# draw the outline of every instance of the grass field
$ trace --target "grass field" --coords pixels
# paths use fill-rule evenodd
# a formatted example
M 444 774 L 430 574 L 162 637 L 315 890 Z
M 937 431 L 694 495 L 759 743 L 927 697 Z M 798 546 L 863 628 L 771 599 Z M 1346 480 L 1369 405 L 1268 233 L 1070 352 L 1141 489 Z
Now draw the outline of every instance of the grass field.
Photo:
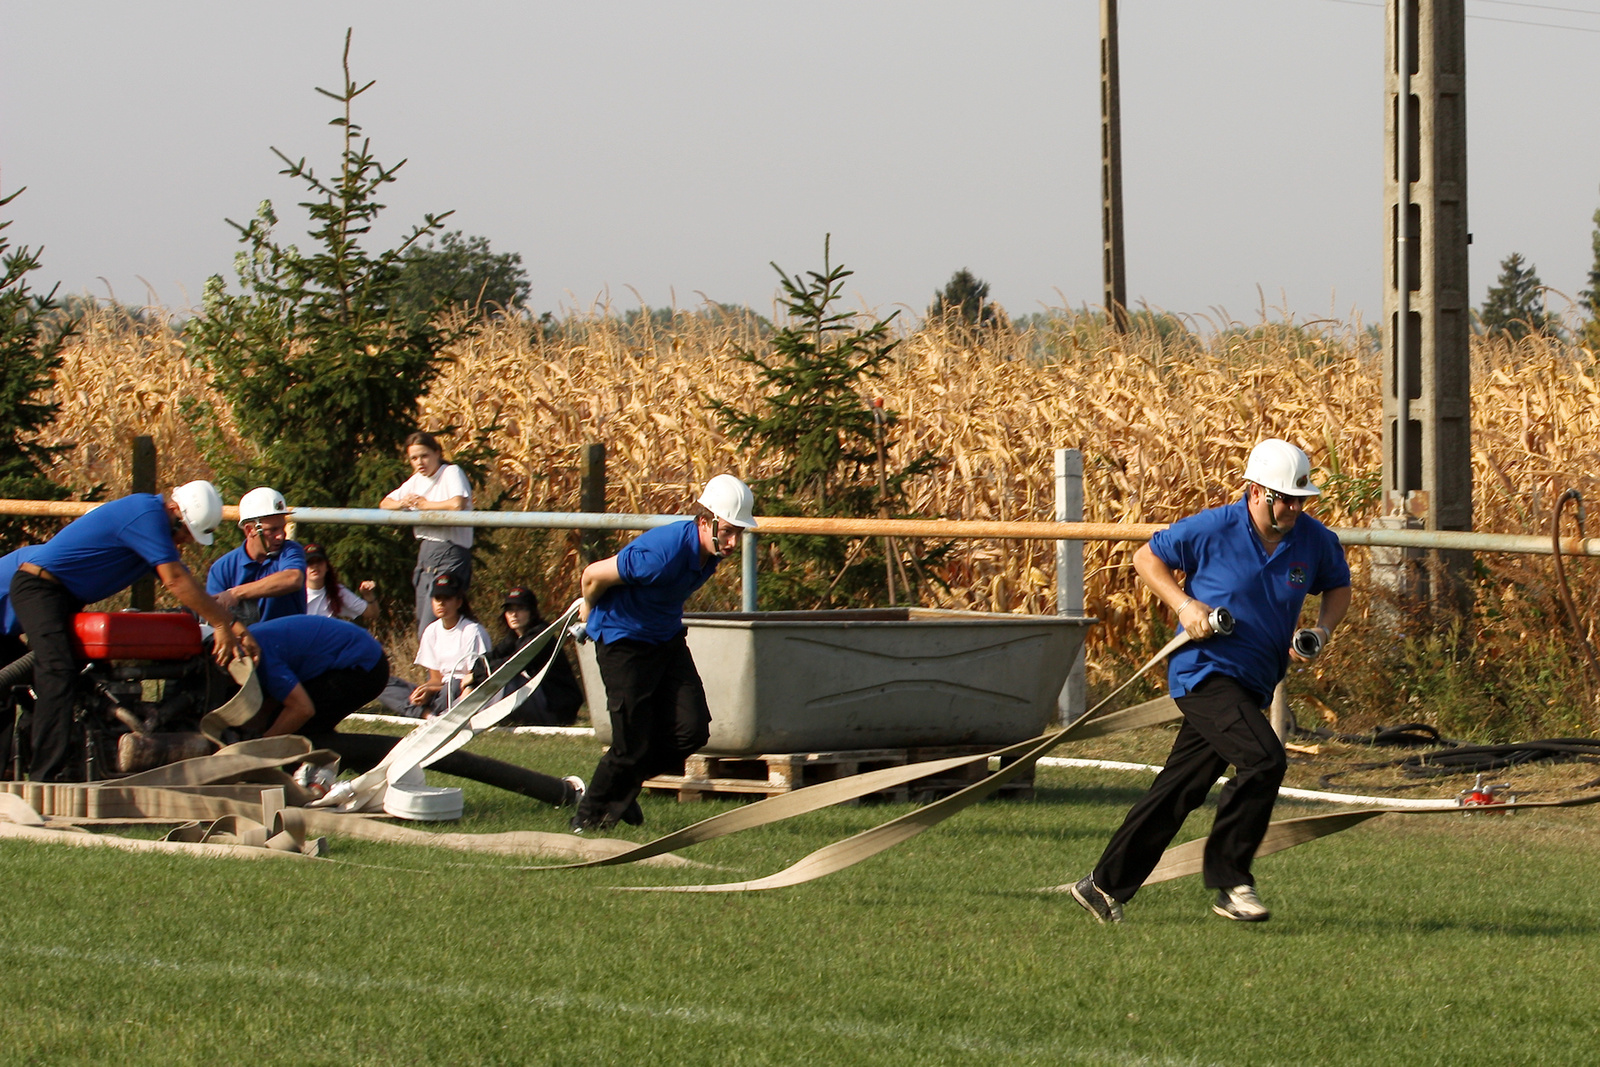
M 1118 772 L 1043 769 L 1037 800 L 984 803 L 893 851 L 820 882 L 761 895 L 688 895 L 612 893 L 612 886 L 684 884 L 771 873 L 814 848 L 899 813 L 901 806 L 843 808 L 710 843 L 686 854 L 719 870 L 639 868 L 538 872 L 511 870 L 502 858 L 335 840 L 329 863 L 198 860 L 4 843 L 0 856 L 14 900 L 0 919 L 0 967 L 9 978 L 0 1026 L 0 1063 L 79 1063 L 992 1064 L 1592 1064 L 1600 1001 L 1600 824 L 1593 809 L 1499 817 L 1392 817 L 1261 861 L 1256 872 L 1273 921 L 1239 926 L 1212 916 L 1198 878 L 1152 886 L 1130 905 L 1124 926 L 1098 927 L 1067 897 L 1033 892 L 1080 876 L 1148 778 Z M 468 817 L 450 830 L 562 829 L 563 813 L 466 782 Z M 473 749 L 556 773 L 587 772 L 600 750 L 590 739 L 489 737 Z M 647 798 L 644 840 L 722 809 Z M 1199 812 L 1185 831 L 1203 834 L 1210 812 Z M 1326 809 L 1284 802 L 1280 816 Z

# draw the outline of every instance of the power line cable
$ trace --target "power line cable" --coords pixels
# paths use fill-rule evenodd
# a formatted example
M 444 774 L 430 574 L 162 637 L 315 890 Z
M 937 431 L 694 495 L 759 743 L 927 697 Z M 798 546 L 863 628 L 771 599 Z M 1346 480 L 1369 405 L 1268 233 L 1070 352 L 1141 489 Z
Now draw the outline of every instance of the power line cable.
M 1600 28 L 1565 25 L 1484 15 L 1467 14 L 1466 18 L 1475 20 L 1590 33 L 1600 33 Z M 1510 0 L 1485 0 L 1485 2 L 1507 3 L 1511 6 L 1570 11 L 1582 14 L 1600 15 L 1600 12 L 1584 11 L 1577 9 L 1557 8 L 1541 5 L 1515 3 Z M 1365 0 L 1323 0 L 1327 2 L 1372 8 L 1382 10 L 1386 5 Z

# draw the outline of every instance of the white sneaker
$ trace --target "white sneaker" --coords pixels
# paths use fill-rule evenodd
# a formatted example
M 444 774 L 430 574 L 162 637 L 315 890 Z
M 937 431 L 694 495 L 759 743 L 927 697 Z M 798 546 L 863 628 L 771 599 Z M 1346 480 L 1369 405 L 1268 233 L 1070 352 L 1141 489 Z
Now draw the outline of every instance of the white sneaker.
M 576 807 L 583 797 L 586 791 L 585 781 L 577 775 L 565 776 L 562 780 L 571 787 L 571 793 L 567 802 L 561 806 Z
M 1253 885 L 1242 885 L 1220 889 L 1212 910 L 1217 914 L 1234 921 L 1257 922 L 1269 920 L 1271 912 L 1260 902 Z

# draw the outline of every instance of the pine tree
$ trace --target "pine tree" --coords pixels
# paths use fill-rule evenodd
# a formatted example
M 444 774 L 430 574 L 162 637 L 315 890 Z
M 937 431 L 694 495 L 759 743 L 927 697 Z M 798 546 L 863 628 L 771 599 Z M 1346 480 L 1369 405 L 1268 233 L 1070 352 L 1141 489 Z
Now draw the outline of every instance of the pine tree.
M 753 483 L 760 511 L 774 515 L 863 517 L 904 506 L 906 481 L 934 468 L 933 456 L 925 454 L 900 469 L 878 475 L 878 418 L 882 419 L 887 443 L 897 419 L 892 411 L 877 416 L 862 389 L 867 381 L 880 376 L 898 342 L 889 335 L 896 313 L 863 326 L 851 311 L 834 310 L 846 280 L 853 272 L 831 264 L 829 239 L 825 239 L 823 269 L 792 277 L 775 264 L 790 320 L 770 337 L 770 356 L 740 350 L 738 358 L 755 366 L 764 391 L 757 411 L 743 412 L 722 401 L 708 400 L 707 407 L 717 414 L 725 432 L 755 453 L 753 459 L 776 455 L 783 466 L 777 475 Z M 761 573 L 762 603 L 777 609 L 868 605 L 884 593 L 885 560 L 879 540 L 785 535 L 766 541 L 775 558 Z
M 966 267 L 953 273 L 943 290 L 935 293 L 927 314 L 928 321 L 948 325 L 961 325 L 970 329 L 991 327 L 999 324 L 996 305 L 989 300 L 990 284 L 974 276 Z
M 60 349 L 73 327 L 57 324 L 45 329 L 57 308 L 54 288 L 43 296 L 32 292 L 26 277 L 41 266 L 40 251 L 22 245 L 13 251 L 5 231 L 12 221 L 0 219 L 0 498 L 63 500 L 68 493 L 48 477 L 52 459 L 59 449 L 35 441 L 35 434 L 54 420 L 59 406 L 40 395 L 52 385 L 52 374 L 61 364 Z M 0 543 L 11 546 L 41 535 L 40 524 L 5 518 L 0 519 Z M 8 206 L 23 190 L 0 199 L 0 210 Z
M 409 247 L 401 258 L 401 303 L 409 308 L 425 312 L 436 307 L 465 305 L 473 309 L 509 309 L 523 304 L 529 295 L 530 285 L 519 253 L 493 253 L 487 238 L 480 236 L 463 237 L 462 230 L 443 233 L 436 244 L 431 238 L 426 245 Z
M 1554 322 L 1545 310 L 1542 284 L 1533 265 L 1528 263 L 1526 270 L 1520 253 L 1513 253 L 1502 261 L 1498 287 L 1490 287 L 1479 317 L 1484 332 L 1488 334 L 1503 334 L 1513 339 L 1524 337 L 1531 332 L 1546 333 L 1552 330 Z
M 1591 236 L 1593 260 L 1588 276 L 1589 288 L 1580 293 L 1580 298 L 1584 300 L 1589 312 L 1589 317 L 1584 329 L 1584 342 L 1592 352 L 1600 353 L 1600 208 L 1592 215 L 1595 226 Z
M 311 216 L 314 247 L 308 254 L 276 237 L 278 218 L 269 200 L 246 225 L 230 221 L 244 247 L 235 260 L 239 293 L 230 293 L 220 275 L 205 284 L 203 314 L 192 324 L 193 350 L 210 370 L 240 433 L 251 446 L 248 456 L 234 456 L 217 435 L 205 436 L 216 414 L 201 408 L 190 413 L 227 496 L 259 483 L 279 488 L 292 505 L 372 507 L 404 477 L 401 442 L 417 427 L 420 401 L 443 368 L 445 347 L 457 338 L 434 323 L 437 306 L 417 308 L 404 301 L 401 260 L 420 239 L 439 230 L 448 214 L 426 215 L 397 248 L 371 255 L 360 245 L 385 207 L 376 198 L 404 164 L 380 164 L 351 115 L 352 103 L 375 83 L 358 84 L 350 78 L 350 33 L 346 33 L 341 90 L 317 89 L 342 106 L 331 124 L 343 130 L 343 150 L 334 177 L 324 180 L 304 161 L 272 149 L 285 165 L 280 173 L 304 183 L 310 197 L 300 205 Z M 340 569 L 377 578 L 396 608 L 410 601 L 411 537 L 402 529 L 335 526 L 316 533 Z

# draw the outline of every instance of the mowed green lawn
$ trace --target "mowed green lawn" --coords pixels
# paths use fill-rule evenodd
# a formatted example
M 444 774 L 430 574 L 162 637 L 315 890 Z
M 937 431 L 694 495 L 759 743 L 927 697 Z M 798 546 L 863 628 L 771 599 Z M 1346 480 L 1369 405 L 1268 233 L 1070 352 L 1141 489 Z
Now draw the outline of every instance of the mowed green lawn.
M 701 846 L 686 854 L 719 869 L 614 868 L 588 871 L 518 872 L 502 858 L 334 840 L 329 862 L 198 860 L 7 843 L 0 846 L 8 902 L 0 916 L 0 973 L 6 974 L 0 1063 L 301 1064 L 1303 1064 L 1591 1064 L 1600 1054 L 1600 815 L 1593 809 L 1509 816 L 1389 817 L 1259 862 L 1258 879 L 1273 920 L 1245 926 L 1215 918 L 1197 877 L 1152 887 L 1130 905 L 1124 926 L 1098 927 L 1067 897 L 1033 891 L 1081 876 L 1148 777 L 1102 771 L 1045 770 L 1037 800 L 986 802 L 895 850 L 818 883 L 763 894 L 683 895 L 613 892 L 613 887 L 721 881 L 773 873 L 812 849 L 907 809 L 874 805 L 830 811 Z M 468 783 L 466 831 L 565 828 L 565 814 Z M 475 741 L 475 749 L 558 773 L 588 773 L 599 750 L 592 740 L 497 738 Z M 723 808 L 647 799 L 647 838 Z M 1185 833 L 1204 833 L 1210 811 L 1198 812 Z M 1281 815 L 1326 809 L 1285 802 Z

